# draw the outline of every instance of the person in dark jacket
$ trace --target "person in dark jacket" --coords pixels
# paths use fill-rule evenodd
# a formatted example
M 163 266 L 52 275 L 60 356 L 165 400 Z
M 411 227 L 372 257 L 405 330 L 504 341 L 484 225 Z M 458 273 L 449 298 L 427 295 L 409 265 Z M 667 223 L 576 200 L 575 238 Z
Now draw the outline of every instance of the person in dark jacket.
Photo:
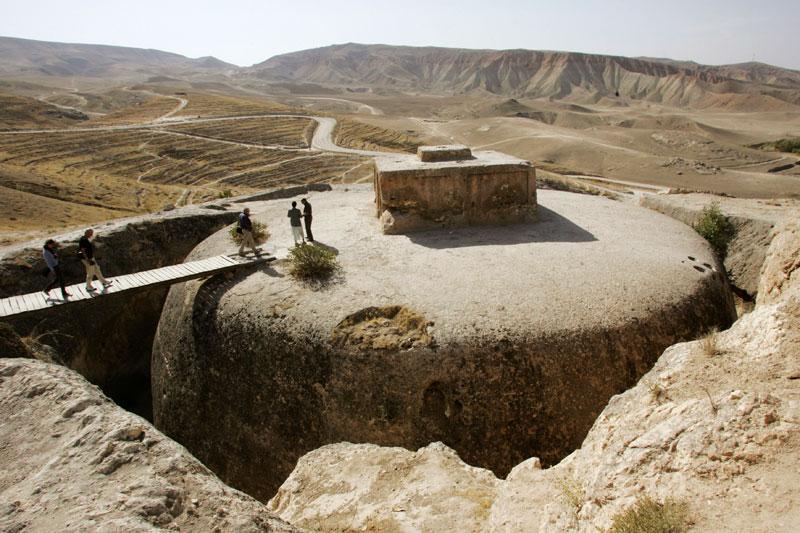
M 80 238 L 78 246 L 78 255 L 86 270 L 86 290 L 90 292 L 97 290 L 92 285 L 95 276 L 102 284 L 104 289 L 113 283 L 105 279 L 99 267 L 96 262 L 94 255 L 94 247 L 91 241 L 94 233 L 91 228 L 85 231 L 84 236 Z
M 242 236 L 241 243 L 239 250 L 239 255 L 244 256 L 245 255 L 244 251 L 245 247 L 250 247 L 255 255 L 258 255 L 258 252 L 253 234 L 253 227 L 252 222 L 249 216 L 250 212 L 249 208 L 245 208 L 239 215 L 238 227 Z
M 311 228 L 312 222 L 312 205 L 304 198 L 300 200 L 303 205 L 303 218 L 306 234 L 306 238 L 308 242 L 314 242 L 314 240 Z
M 65 284 L 61 271 L 57 249 L 59 244 L 53 239 L 48 239 L 45 243 L 43 249 L 43 257 L 48 269 L 48 275 L 52 278 L 43 291 L 48 297 L 51 290 L 58 286 L 60 286 L 63 301 L 71 295 L 66 291 Z

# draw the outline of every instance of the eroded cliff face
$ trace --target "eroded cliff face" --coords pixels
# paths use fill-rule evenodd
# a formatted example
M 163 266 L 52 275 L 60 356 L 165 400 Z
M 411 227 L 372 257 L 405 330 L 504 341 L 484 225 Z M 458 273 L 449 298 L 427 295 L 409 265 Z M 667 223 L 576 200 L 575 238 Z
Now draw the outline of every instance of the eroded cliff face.
M 341 217 L 337 242 L 346 281 L 325 291 L 313 291 L 287 278 L 287 266 L 279 261 L 261 272 L 175 285 L 167 299 L 153 350 L 153 388 L 155 425 L 190 449 L 225 481 L 263 500 L 270 498 L 303 454 L 325 444 L 345 441 L 417 448 L 438 440 L 453 448 L 467 463 L 487 468 L 501 476 L 533 454 L 546 465 L 555 463 L 578 447 L 610 397 L 627 389 L 651 367 L 660 352 L 677 340 L 695 338 L 711 327 L 727 327 L 734 318 L 733 305 L 725 280 L 712 263 L 706 245 L 682 225 L 656 214 L 602 200 L 555 193 L 544 196 L 545 209 L 582 209 L 574 204 L 588 201 L 609 216 L 609 225 L 587 220 L 584 227 L 598 237 L 593 241 L 576 239 L 577 215 L 569 225 L 570 243 L 537 248 L 538 239 L 553 238 L 567 219 L 546 213 L 541 225 L 506 229 L 484 236 L 502 243 L 484 255 L 478 246 L 422 246 L 412 242 L 386 244 L 378 229 L 350 228 Z M 587 274 L 587 281 L 563 279 L 603 302 L 576 299 L 567 287 L 542 288 L 536 276 L 549 276 L 549 262 Z M 637 246 L 638 215 L 668 228 L 652 253 Z M 624 210 L 631 227 L 627 243 L 606 233 L 617 209 Z M 224 244 L 224 234 L 206 240 L 193 254 L 211 254 Z M 339 208 L 358 196 L 352 192 L 325 199 Z M 591 254 L 618 259 L 619 266 L 598 265 Z M 416 265 L 403 266 L 414 258 L 432 278 L 430 290 Z M 523 231 L 532 231 L 529 242 L 506 243 Z M 680 241 L 680 252 L 666 250 L 672 237 Z M 321 223 L 334 218 L 315 205 Z M 373 264 L 392 265 L 383 275 L 372 269 Z M 370 307 L 369 302 L 386 301 L 396 305 Z M 505 287 L 499 294 L 478 284 Z M 558 256 L 575 248 L 577 257 Z M 522 271 L 533 279 L 520 281 Z
M 297 530 L 276 518 L 261 504 L 250 497 L 225 485 L 183 447 L 167 438 L 145 420 L 118 407 L 78 374 L 62 366 L 24 359 L 0 359 L 0 497 L 0 531 L 152 531 L 158 529 L 197 531 L 263 531 L 287 532 Z
M 269 505 L 280 516 L 293 523 L 322 530 L 358 530 L 375 526 L 386 531 L 594 531 L 610 527 L 615 515 L 646 495 L 662 501 L 670 496 L 689 503 L 690 518 L 698 531 L 789 531 L 800 521 L 800 472 L 800 308 L 800 232 L 796 221 L 778 225 L 762 271 L 759 305 L 728 330 L 708 339 L 671 345 L 633 388 L 612 398 L 596 420 L 579 449 L 553 467 L 543 471 L 539 458 L 529 458 L 513 468 L 504 480 L 463 463 L 449 448 L 437 443 L 413 452 L 403 449 L 344 443 L 324 447 L 305 455 Z

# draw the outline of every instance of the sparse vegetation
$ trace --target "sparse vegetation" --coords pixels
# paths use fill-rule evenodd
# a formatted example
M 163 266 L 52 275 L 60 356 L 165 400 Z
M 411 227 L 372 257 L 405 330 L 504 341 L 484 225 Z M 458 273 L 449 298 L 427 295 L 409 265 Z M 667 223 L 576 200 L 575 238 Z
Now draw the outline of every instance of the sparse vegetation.
M 289 253 L 289 260 L 290 264 L 289 273 L 298 280 L 316 282 L 324 282 L 330 279 L 335 274 L 341 270 L 341 267 L 334 252 L 318 245 L 311 244 L 293 247 Z
M 800 138 L 784 138 L 776 141 L 765 142 L 752 145 L 752 147 L 764 150 L 800 154 Z
M 585 490 L 578 480 L 572 477 L 561 477 L 557 479 L 558 487 L 563 501 L 567 506 L 571 508 L 576 515 L 582 507 L 586 499 Z
M 257 246 L 258 245 L 262 244 L 268 240 L 270 236 L 268 229 L 265 223 L 258 221 L 252 221 L 253 227 L 253 236 Z M 242 234 L 236 232 L 236 226 L 230 227 L 229 234 L 231 239 L 236 245 L 240 245 L 242 241 Z
M 716 328 L 712 328 L 707 334 L 707 335 L 700 340 L 700 347 L 702 354 L 708 357 L 713 357 L 719 354 L 719 350 L 717 345 L 718 337 L 718 331 Z
M 660 404 L 664 400 L 668 400 L 669 396 L 666 389 L 658 383 L 653 383 L 644 379 L 644 384 L 647 386 L 649 391 L 652 398 L 655 402 Z
M 708 389 L 705 387 L 701 387 L 701 388 L 706 394 L 710 404 L 712 411 L 715 415 L 718 413 L 718 407 L 714 401 L 712 396 Z
M 233 197 L 233 193 L 230 189 L 226 189 L 224 190 L 219 192 L 218 197 L 218 198 L 222 199 L 229 198 Z
M 680 533 L 685 532 L 691 523 L 688 504 L 683 501 L 672 498 L 668 498 L 662 503 L 648 496 L 638 498 L 633 506 L 619 513 L 614 517 L 612 526 L 608 533 Z
M 727 252 L 728 246 L 735 236 L 736 232 L 736 228 L 729 218 L 722 213 L 718 202 L 713 202 L 704 208 L 701 216 L 698 222 L 694 225 L 694 229 L 709 242 L 720 258 L 724 258 Z

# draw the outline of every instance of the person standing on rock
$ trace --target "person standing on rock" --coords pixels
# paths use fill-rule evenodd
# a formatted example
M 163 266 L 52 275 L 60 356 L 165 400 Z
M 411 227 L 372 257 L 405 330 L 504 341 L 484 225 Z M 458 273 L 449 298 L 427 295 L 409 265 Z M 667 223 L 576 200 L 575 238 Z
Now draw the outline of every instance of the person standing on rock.
M 301 244 L 305 244 L 305 240 L 303 236 L 303 232 L 301 220 L 302 215 L 299 209 L 297 209 L 297 202 L 293 201 L 291 205 L 293 206 L 288 212 L 287 217 L 289 218 L 294 240 L 295 246 Z
M 63 301 L 67 299 L 70 295 L 66 290 L 62 274 L 60 268 L 59 258 L 57 253 L 58 243 L 52 239 L 48 239 L 43 248 L 43 257 L 47 265 L 47 275 L 52 275 L 52 278 L 46 287 L 43 291 L 49 298 L 49 292 L 57 286 L 60 286 Z
M 245 247 L 250 247 L 253 251 L 254 255 L 258 255 L 258 252 L 253 234 L 253 227 L 252 222 L 249 216 L 250 212 L 250 208 L 245 208 L 239 215 L 238 229 L 241 234 L 241 244 L 239 250 L 239 256 L 245 256 L 244 251 Z
M 312 207 L 310 203 L 307 199 L 304 198 L 300 201 L 303 205 L 303 218 L 305 229 L 306 234 L 306 238 L 308 242 L 314 242 L 314 240 L 311 228 L 312 222 Z
M 95 276 L 102 284 L 104 289 L 113 283 L 105 279 L 99 267 L 96 262 L 94 255 L 94 247 L 91 241 L 94 234 L 93 229 L 90 228 L 85 231 L 84 236 L 80 238 L 78 246 L 78 255 L 86 270 L 86 290 L 92 292 L 96 290 L 92 285 Z

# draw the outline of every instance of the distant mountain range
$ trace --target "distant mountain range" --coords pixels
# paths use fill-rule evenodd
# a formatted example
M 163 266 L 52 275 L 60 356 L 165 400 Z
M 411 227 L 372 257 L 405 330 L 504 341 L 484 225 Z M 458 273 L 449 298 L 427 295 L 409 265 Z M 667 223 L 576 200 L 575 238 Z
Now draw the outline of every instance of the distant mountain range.
M 429 92 L 468 93 L 480 91 L 514 97 L 541 97 L 595 101 L 607 97 L 633 98 L 681 106 L 733 106 L 760 101 L 761 107 L 781 107 L 785 104 L 800 105 L 800 72 L 759 63 L 713 66 L 664 59 L 634 58 L 565 52 L 518 50 L 474 50 L 426 47 L 344 44 L 280 55 L 246 69 L 249 74 L 265 80 L 311 83 L 328 86 L 378 88 Z
M 193 59 L 177 54 L 156 50 L 103 45 L 58 43 L 6 37 L 0 37 L 0 76 L 30 76 L 87 77 L 104 77 L 108 78 L 134 76 L 191 74 L 198 72 L 224 72 L 228 70 L 237 70 L 237 66 L 227 63 L 213 57 L 204 57 Z
M 755 62 L 720 66 L 707 66 L 691 62 L 657 58 L 635 58 L 566 52 L 518 50 L 479 50 L 379 45 L 343 44 L 279 55 L 251 67 L 238 67 L 211 57 L 194 59 L 162 51 L 99 45 L 55 43 L 0 37 L 0 76 L 75 76 L 113 79 L 158 76 L 191 79 L 199 77 L 238 82 L 255 81 L 287 87 L 303 84 L 307 92 L 309 84 L 345 90 L 405 91 L 454 94 L 488 93 L 508 97 L 542 97 L 588 103 L 616 99 L 620 102 L 633 99 L 679 106 L 764 110 L 796 109 L 800 104 L 800 72 Z

